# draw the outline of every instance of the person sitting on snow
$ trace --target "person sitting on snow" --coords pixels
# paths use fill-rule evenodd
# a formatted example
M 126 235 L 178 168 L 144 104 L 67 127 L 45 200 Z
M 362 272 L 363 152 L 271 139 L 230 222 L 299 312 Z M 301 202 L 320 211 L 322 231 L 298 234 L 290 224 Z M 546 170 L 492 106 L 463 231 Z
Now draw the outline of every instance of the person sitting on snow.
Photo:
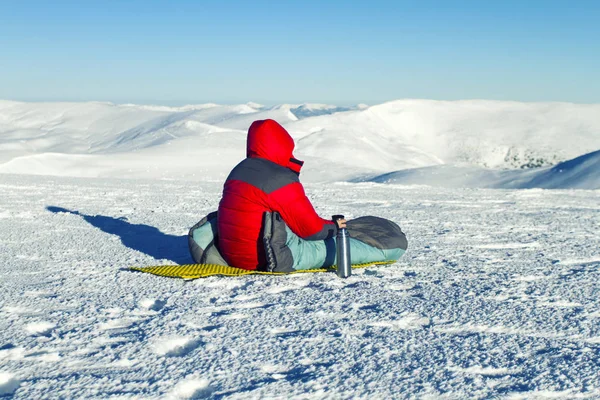
M 349 246 L 352 265 L 390 264 L 399 259 L 407 249 L 407 240 L 399 225 L 389 220 L 374 216 L 363 216 L 347 221 L 343 219 L 333 222 L 318 216 L 307 197 L 299 180 L 299 173 L 303 163 L 294 157 L 294 141 L 285 129 L 275 121 L 267 119 L 253 122 L 248 131 L 247 146 L 247 157 L 233 169 L 226 180 L 218 210 L 210 213 L 191 228 L 188 235 L 188 242 L 192 258 L 201 267 L 210 268 L 217 273 L 228 274 L 220 266 L 276 273 L 291 273 L 302 270 L 324 270 L 336 265 L 337 242 L 335 236 L 339 227 L 347 227 L 349 235 Z
M 249 128 L 247 140 L 247 157 L 232 170 L 224 185 L 223 196 L 219 204 L 217 222 L 219 251 L 229 265 L 252 270 L 264 268 L 267 262 L 262 237 L 263 216 L 265 212 L 278 212 L 290 229 L 301 238 L 309 240 L 323 240 L 333 237 L 338 229 L 335 222 L 319 217 L 307 196 L 298 178 L 303 162 L 295 158 L 293 154 L 295 146 L 293 139 L 285 129 L 272 119 L 254 121 Z M 346 226 L 346 220 L 340 220 L 336 222 L 341 228 Z

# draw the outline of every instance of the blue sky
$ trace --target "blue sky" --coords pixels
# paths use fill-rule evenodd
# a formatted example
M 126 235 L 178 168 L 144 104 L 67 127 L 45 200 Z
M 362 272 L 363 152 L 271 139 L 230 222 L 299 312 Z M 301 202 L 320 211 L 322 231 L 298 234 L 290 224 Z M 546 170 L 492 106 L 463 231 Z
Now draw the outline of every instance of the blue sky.
M 325 1 L 204 1 L 102 0 L 57 1 L 0 0 L 0 99 L 35 101 L 74 101 L 91 100 L 144 103 L 177 104 L 209 102 L 226 103 L 259 102 L 263 104 L 321 102 L 343 105 L 361 103 L 374 104 L 401 98 L 425 98 L 446 100 L 475 98 L 529 101 L 560 101 L 600 103 L 600 1 L 505 0 L 453 1 Z

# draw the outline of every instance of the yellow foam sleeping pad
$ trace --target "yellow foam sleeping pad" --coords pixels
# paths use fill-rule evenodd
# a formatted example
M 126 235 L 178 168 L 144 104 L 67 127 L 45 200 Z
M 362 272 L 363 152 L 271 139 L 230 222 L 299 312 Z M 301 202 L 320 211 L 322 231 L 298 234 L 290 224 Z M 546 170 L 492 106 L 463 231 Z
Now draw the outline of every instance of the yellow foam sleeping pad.
M 187 279 L 194 279 L 212 276 L 233 276 L 256 275 L 282 275 L 302 273 L 334 272 L 337 269 L 334 267 L 318 269 L 300 270 L 288 273 L 278 272 L 271 272 L 251 270 L 247 270 L 234 267 L 214 264 L 187 264 L 183 265 L 172 265 L 139 267 L 130 267 L 130 270 L 153 274 L 158 276 Z M 352 268 L 362 268 L 373 265 L 393 264 L 396 261 L 383 261 L 352 265 Z

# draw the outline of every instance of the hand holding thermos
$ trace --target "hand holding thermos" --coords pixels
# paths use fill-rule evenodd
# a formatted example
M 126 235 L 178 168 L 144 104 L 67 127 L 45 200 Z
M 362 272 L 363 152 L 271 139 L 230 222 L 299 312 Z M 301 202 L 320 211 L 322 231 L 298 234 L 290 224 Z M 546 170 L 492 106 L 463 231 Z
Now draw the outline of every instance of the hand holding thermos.
M 342 228 L 346 228 L 346 223 L 347 221 L 345 220 L 343 215 L 335 215 L 331 218 L 333 218 L 333 220 L 336 224 L 338 229 Z M 337 217 L 339 219 L 334 219 Z

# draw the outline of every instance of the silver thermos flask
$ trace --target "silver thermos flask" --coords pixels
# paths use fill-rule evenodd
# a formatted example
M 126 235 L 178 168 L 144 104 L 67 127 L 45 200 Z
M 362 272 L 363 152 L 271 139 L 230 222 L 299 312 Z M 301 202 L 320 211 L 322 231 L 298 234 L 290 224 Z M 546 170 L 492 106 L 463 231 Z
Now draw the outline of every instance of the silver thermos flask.
M 337 268 L 337 272 L 338 276 L 342 278 L 348 278 L 351 274 L 351 266 L 350 243 L 349 241 L 350 237 L 348 232 L 346 228 L 338 228 L 336 238 L 336 246 Z M 333 215 L 332 218 L 334 222 L 340 219 L 344 219 L 344 215 Z

